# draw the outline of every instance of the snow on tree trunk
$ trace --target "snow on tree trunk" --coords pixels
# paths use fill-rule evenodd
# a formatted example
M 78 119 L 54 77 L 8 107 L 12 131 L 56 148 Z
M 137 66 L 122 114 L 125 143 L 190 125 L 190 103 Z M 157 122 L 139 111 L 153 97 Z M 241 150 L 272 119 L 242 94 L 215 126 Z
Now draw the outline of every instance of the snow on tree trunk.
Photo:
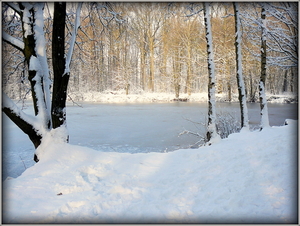
M 236 1 L 234 4 L 235 18 L 235 32 L 236 32 L 235 36 L 235 40 L 236 60 L 237 73 L 236 75 L 238 87 L 239 99 L 241 114 L 241 127 L 249 128 L 249 122 L 247 105 L 246 100 L 246 96 L 245 85 L 242 70 L 242 51 L 241 53 L 242 47 L 241 45 L 242 41 L 241 24 L 240 20 L 239 5 Z
M 214 58 L 213 49 L 212 36 L 210 14 L 210 7 L 208 2 L 204 2 L 204 18 L 206 35 L 207 47 L 207 53 L 208 71 L 209 75 L 208 84 L 208 117 L 207 132 L 206 136 L 207 142 L 211 142 L 214 139 L 220 139 L 220 137 L 217 133 L 216 122 L 216 117 L 215 96 L 215 71 Z
M 45 42 L 43 42 L 44 34 L 43 29 L 44 25 L 43 14 L 44 3 L 28 4 L 24 5 L 20 3 L 20 6 L 22 18 L 22 24 L 24 36 L 23 39 L 25 44 L 24 51 L 25 59 L 27 63 L 29 71 L 29 76 L 28 77 L 31 84 L 31 89 L 33 100 L 35 115 L 39 117 L 43 126 L 46 130 L 50 129 L 51 125 L 50 118 L 50 105 L 49 101 L 50 91 L 45 95 L 45 90 L 49 89 L 50 84 L 46 82 L 49 77 L 48 67 L 46 70 L 44 63 L 47 67 L 47 61 L 45 51 Z M 48 101 L 48 104 L 45 102 Z
M 262 4 L 261 19 L 261 28 L 262 32 L 261 37 L 261 71 L 259 87 L 259 96 L 261 113 L 261 120 L 260 124 L 261 128 L 262 129 L 266 127 L 269 127 L 269 121 L 267 103 L 265 91 L 265 86 L 266 76 L 267 64 L 266 60 L 267 56 L 266 50 L 267 52 L 267 38 L 266 17 L 266 13 L 264 4 Z
M 52 46 L 53 55 L 52 55 L 54 79 L 52 97 L 51 103 L 50 91 L 51 83 L 46 52 L 46 41 L 44 31 L 44 3 L 21 3 L 16 4 L 14 2 L 12 9 L 19 15 L 22 26 L 23 42 L 5 33 L 3 40 L 23 53 L 28 67 L 28 79 L 31 85 L 31 89 L 35 116 L 31 116 L 24 113 L 9 97 L 4 94 L 2 106 L 3 111 L 24 133 L 28 135 L 33 144 L 36 149 L 34 160 L 39 161 L 39 155 L 43 151 L 40 147 L 44 142 L 48 142 L 52 139 L 58 141 L 68 141 L 68 135 L 66 127 L 66 105 L 67 89 L 70 72 L 69 68 L 77 32 L 79 25 L 79 15 L 82 3 L 79 3 L 77 9 L 74 29 L 71 34 L 71 40 L 69 44 L 69 51 L 65 59 L 65 29 L 66 3 L 54 3 L 54 12 Z

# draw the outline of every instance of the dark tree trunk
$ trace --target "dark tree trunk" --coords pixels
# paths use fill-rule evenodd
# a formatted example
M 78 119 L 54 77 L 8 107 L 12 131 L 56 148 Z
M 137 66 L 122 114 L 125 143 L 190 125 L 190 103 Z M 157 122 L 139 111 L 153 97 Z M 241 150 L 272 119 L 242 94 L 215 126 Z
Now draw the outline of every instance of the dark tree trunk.
M 261 81 L 265 88 L 266 74 L 266 56 L 267 58 L 266 49 L 267 46 L 266 41 L 265 29 L 263 26 L 262 31 L 261 48 L 261 71 L 260 80 Z M 265 21 L 266 19 L 265 11 L 264 7 L 262 8 L 261 17 L 262 21 Z
M 52 126 L 54 129 L 59 127 L 64 124 L 65 124 L 66 120 L 66 110 L 65 112 L 67 93 L 67 89 L 70 73 L 65 71 L 66 67 L 65 50 L 65 29 L 66 7 L 66 3 L 54 2 L 54 14 L 53 27 L 56 29 L 53 29 L 52 42 L 52 54 L 53 70 L 54 78 L 52 98 L 52 105 L 51 112 L 52 122 Z

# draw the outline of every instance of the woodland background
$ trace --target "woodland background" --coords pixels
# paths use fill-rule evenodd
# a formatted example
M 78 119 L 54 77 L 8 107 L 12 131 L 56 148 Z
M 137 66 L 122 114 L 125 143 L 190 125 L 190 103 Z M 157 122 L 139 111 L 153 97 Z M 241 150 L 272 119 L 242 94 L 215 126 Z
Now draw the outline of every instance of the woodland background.
M 202 8 L 202 3 L 109 3 L 104 5 L 99 3 L 84 3 L 81 12 L 81 24 L 77 37 L 71 65 L 71 75 L 67 92 L 76 97 L 79 93 L 93 92 L 110 92 L 121 91 L 125 94 L 141 94 L 145 92 L 172 93 L 178 98 L 182 92 L 186 94 L 207 92 L 208 77 L 205 29 Z M 298 56 L 298 2 L 283 2 L 281 3 L 269 3 L 269 10 L 267 14 L 268 42 L 267 53 L 267 70 L 266 91 L 273 94 L 290 93 L 297 94 Z M 235 26 L 232 3 L 215 3 L 211 6 L 212 14 L 212 27 L 216 72 L 216 92 L 227 95 L 227 100 L 231 101 L 233 93 L 237 93 L 235 55 Z M 260 60 L 261 30 L 259 25 L 261 6 L 257 3 L 240 3 L 240 10 L 242 22 L 243 72 L 248 101 L 258 101 L 258 87 L 261 64 Z M 2 41 L 2 89 L 11 99 L 22 99 L 30 98 L 30 85 L 26 76 L 27 72 L 24 57 L 19 51 Z M 46 3 L 45 15 L 46 39 L 51 40 L 53 17 L 52 19 L 53 3 Z M 75 16 L 75 4 L 67 3 L 68 17 L 66 29 L 67 36 L 71 34 L 72 26 L 71 18 Z M 8 10 L 4 10 L 2 22 L 4 29 L 7 21 L 14 21 L 15 15 Z M 17 23 L 6 30 L 9 34 L 22 36 L 20 27 Z M 51 41 L 48 41 L 47 52 L 51 52 Z M 50 65 L 52 60 L 49 54 L 48 59 Z

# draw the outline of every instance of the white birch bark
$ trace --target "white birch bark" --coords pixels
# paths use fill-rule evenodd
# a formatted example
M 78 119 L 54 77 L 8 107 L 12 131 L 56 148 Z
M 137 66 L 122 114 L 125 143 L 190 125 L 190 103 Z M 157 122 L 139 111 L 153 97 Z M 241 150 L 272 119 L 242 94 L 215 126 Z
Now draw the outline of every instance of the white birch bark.
M 204 17 L 206 34 L 207 48 L 207 53 L 208 71 L 209 75 L 208 90 L 208 114 L 207 135 L 207 141 L 210 142 L 214 139 L 220 139 L 220 137 L 217 133 L 216 123 L 216 119 L 215 88 L 215 70 L 214 59 L 213 46 L 212 37 L 210 7 L 210 3 L 206 2 L 204 4 Z

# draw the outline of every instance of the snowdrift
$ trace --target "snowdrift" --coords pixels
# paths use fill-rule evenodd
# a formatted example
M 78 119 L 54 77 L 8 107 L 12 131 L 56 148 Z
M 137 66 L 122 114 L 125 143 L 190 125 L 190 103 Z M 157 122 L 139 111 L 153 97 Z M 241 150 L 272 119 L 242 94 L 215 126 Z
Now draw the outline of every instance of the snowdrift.
M 8 178 L 3 185 L 3 223 L 297 223 L 297 121 L 288 120 L 286 126 L 267 128 L 261 131 L 243 131 L 211 145 L 195 149 L 179 150 L 167 153 L 140 153 L 136 154 L 109 152 L 99 152 L 88 148 L 66 144 L 52 137 L 42 150 L 43 155 L 40 162 L 29 168 L 18 178 Z

